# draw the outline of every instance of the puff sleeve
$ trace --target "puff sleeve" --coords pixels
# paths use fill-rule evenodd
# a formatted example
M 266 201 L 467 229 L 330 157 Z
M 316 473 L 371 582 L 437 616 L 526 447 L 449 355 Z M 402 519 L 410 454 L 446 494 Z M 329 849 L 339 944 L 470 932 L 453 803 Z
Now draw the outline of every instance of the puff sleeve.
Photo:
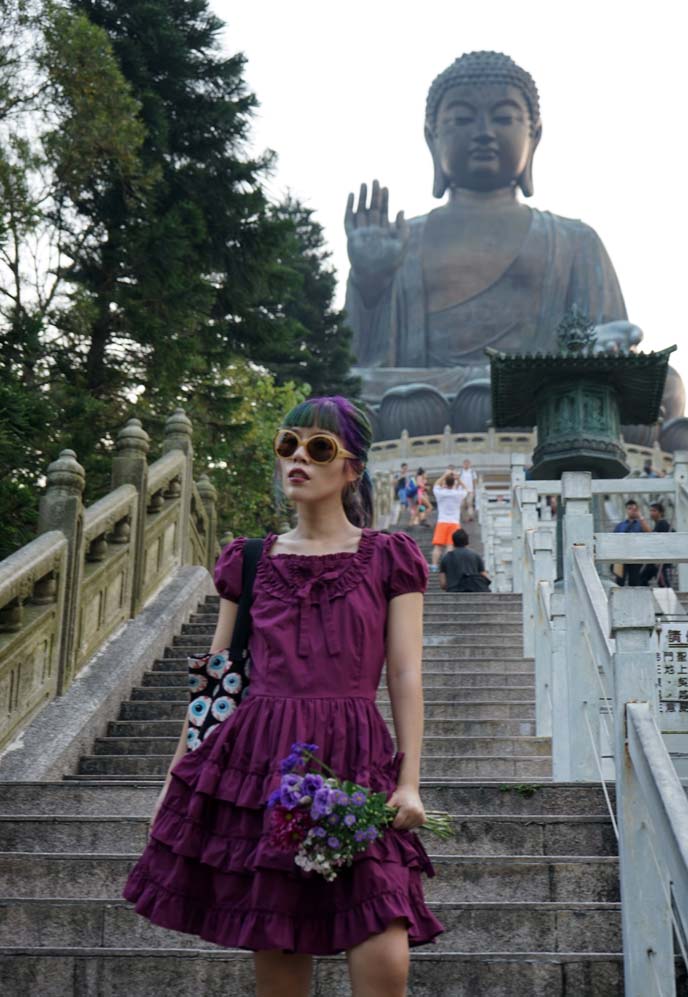
M 234 540 L 223 549 L 216 562 L 213 575 L 214 582 L 217 592 L 221 597 L 238 604 L 240 598 L 242 586 L 243 552 L 244 554 L 245 537 Z
M 384 552 L 385 572 L 385 586 L 386 596 L 389 601 L 399 595 L 415 592 L 425 592 L 428 579 L 428 564 L 415 542 L 409 535 L 402 532 L 397 532 L 386 537 Z

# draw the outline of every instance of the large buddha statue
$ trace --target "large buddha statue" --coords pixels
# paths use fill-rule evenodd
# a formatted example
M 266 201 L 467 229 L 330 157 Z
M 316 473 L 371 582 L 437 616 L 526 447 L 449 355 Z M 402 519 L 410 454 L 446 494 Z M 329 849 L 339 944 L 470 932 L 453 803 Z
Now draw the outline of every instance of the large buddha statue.
M 440 432 L 447 423 L 456 431 L 485 430 L 490 417 L 489 370 L 484 350 L 489 347 L 512 353 L 549 351 L 555 348 L 556 329 L 565 313 L 575 306 L 596 324 L 598 342 L 611 349 L 634 349 L 643 334 L 628 321 L 623 296 L 611 261 L 597 233 L 585 223 L 530 208 L 520 198 L 533 196 L 533 161 L 542 133 L 538 91 L 530 75 L 502 53 L 476 52 L 462 55 L 432 82 L 426 103 L 425 134 L 434 167 L 433 196 L 447 200 L 428 214 L 406 221 L 401 211 L 392 223 L 388 217 L 388 191 L 375 180 L 370 193 L 362 184 L 357 204 L 352 193 L 347 203 L 346 226 L 351 267 L 346 303 L 365 400 L 376 413 L 378 438 L 395 438 L 404 427 L 413 435 Z M 665 394 L 664 420 L 683 414 L 683 386 L 674 371 Z

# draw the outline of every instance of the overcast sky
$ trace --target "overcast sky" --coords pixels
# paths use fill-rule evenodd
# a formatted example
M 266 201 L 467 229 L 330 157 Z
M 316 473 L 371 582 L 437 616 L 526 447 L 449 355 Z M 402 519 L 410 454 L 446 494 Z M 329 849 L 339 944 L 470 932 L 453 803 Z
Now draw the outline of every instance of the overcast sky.
M 658 349 L 676 343 L 680 348 L 674 362 L 688 384 L 688 343 L 686 337 L 688 211 L 685 197 L 688 168 L 688 122 L 685 5 L 677 1 L 583 0 L 563 4 L 546 0 L 480 0 L 426 3 L 385 0 L 290 0 L 211 0 L 211 6 L 227 25 L 223 41 L 228 52 L 242 51 L 247 59 L 246 80 L 261 102 L 252 133 L 255 147 L 275 149 L 279 158 L 268 189 L 275 198 L 290 190 L 315 210 L 326 234 L 340 280 L 340 303 L 348 267 L 343 221 L 347 192 L 376 177 L 390 188 L 390 213 L 404 209 L 408 218 L 433 208 L 431 159 L 423 138 L 424 101 L 431 80 L 464 51 L 493 49 L 507 53 L 532 74 L 540 91 L 544 131 L 535 162 L 535 194 L 529 204 L 592 224 L 604 241 L 620 279 L 630 319 L 645 330 L 643 349 Z

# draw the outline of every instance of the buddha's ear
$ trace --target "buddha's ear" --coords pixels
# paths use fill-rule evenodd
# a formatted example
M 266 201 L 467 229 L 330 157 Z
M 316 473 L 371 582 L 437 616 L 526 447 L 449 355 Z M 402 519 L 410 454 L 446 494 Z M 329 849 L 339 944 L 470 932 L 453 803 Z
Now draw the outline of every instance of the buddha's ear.
M 442 198 L 448 186 L 446 177 L 440 165 L 435 143 L 434 135 L 432 129 L 426 124 L 424 133 L 426 141 L 431 153 L 433 162 L 433 196 L 436 198 Z
M 542 122 L 538 120 L 533 129 L 533 134 L 531 139 L 529 155 L 524 171 L 518 179 L 518 184 L 525 197 L 531 197 L 534 193 L 533 170 L 533 164 L 534 156 L 542 135 Z

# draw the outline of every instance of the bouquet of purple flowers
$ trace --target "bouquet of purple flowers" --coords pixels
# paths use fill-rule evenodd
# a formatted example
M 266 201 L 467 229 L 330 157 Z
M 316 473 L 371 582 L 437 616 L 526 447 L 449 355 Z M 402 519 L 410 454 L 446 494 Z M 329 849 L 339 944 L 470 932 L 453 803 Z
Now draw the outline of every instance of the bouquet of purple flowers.
M 364 850 L 393 822 L 398 809 L 388 805 L 386 793 L 376 792 L 347 780 L 339 780 L 328 766 L 316 757 L 317 745 L 298 742 L 292 745 L 290 754 L 281 762 L 282 784 L 268 797 L 267 806 L 270 811 L 270 840 L 275 846 L 295 853 L 295 862 L 302 869 L 319 873 L 330 882 L 336 878 L 338 868 L 350 865 L 355 855 Z M 441 838 L 450 838 L 454 833 L 448 814 L 429 813 L 423 827 Z M 310 762 L 317 765 L 321 771 L 305 771 Z

